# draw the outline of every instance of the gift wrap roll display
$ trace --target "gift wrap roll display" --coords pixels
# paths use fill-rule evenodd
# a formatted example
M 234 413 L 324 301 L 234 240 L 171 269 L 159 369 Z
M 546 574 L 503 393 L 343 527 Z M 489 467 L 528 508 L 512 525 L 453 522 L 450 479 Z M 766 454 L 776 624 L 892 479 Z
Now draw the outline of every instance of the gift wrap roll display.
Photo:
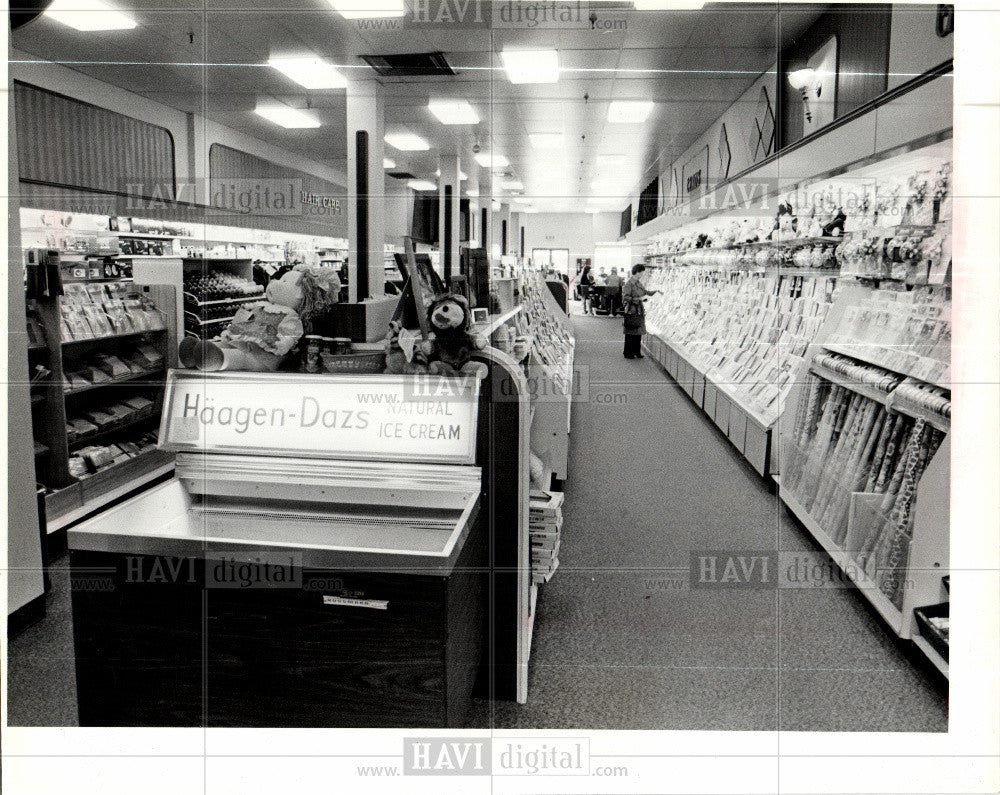
M 855 557 L 866 573 L 899 608 L 901 602 L 913 522 L 913 506 L 920 477 L 945 435 L 922 420 L 888 410 L 879 402 L 811 374 L 807 388 L 802 390 L 792 433 L 792 451 L 781 486 L 789 490 L 837 545 L 845 544 L 852 493 L 861 492 L 883 495 L 875 510 L 865 515 L 866 525 L 861 528 L 862 542 Z M 869 372 L 862 380 L 889 391 L 900 381 L 896 375 L 844 359 L 841 366 Z

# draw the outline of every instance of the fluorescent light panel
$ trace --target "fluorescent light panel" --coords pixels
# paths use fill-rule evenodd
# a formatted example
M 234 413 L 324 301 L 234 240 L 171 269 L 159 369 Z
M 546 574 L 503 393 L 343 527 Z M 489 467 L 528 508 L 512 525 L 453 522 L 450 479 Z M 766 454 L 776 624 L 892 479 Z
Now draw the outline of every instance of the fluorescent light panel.
M 509 166 L 509 161 L 506 157 L 497 154 L 480 152 L 474 156 L 475 160 L 481 167 L 488 168 L 505 168 Z
M 434 182 L 427 180 L 421 180 L 411 180 L 407 183 L 410 188 L 419 191 L 426 191 L 437 190 L 437 186 Z
M 389 158 L 383 158 L 383 169 L 392 169 L 396 168 L 396 162 Z
M 465 100 L 432 100 L 428 104 L 428 109 L 440 122 L 446 125 L 471 125 L 478 124 L 480 120 L 474 108 Z
M 653 108 L 653 101 L 611 101 L 608 110 L 608 122 L 615 123 L 635 124 L 645 122 Z
M 559 78 L 559 66 L 558 55 L 555 50 L 503 50 L 500 55 L 505 70 L 511 83 L 518 84 L 547 83 L 557 82 Z
M 297 83 L 310 90 L 346 88 L 347 84 L 346 80 L 334 67 L 317 57 L 283 57 L 271 58 L 268 63 L 272 67 L 281 72 Z
M 84 32 L 104 31 L 132 29 L 136 27 L 135 20 L 102 0 L 54 0 L 44 13 L 44 15 L 60 23 Z
M 400 17 L 405 15 L 405 8 L 403 0 L 329 0 L 331 6 L 346 19 L 372 18 L 383 17 Z
M 293 129 L 317 128 L 321 126 L 317 117 L 312 113 L 287 106 L 274 104 L 257 105 L 255 110 L 256 114 L 284 128 Z
M 402 151 L 425 151 L 430 149 L 428 142 L 421 137 L 415 134 L 407 132 L 391 133 L 384 136 L 385 142 L 396 149 Z

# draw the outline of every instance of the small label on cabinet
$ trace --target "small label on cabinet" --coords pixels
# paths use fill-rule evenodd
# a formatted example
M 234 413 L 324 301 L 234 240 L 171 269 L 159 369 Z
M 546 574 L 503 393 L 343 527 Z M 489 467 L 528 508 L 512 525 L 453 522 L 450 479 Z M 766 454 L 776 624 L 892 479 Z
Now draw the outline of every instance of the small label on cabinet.
M 388 610 L 388 601 L 380 600 L 351 598 L 328 595 L 323 595 L 323 603 L 326 605 L 334 605 L 369 608 L 371 609 Z

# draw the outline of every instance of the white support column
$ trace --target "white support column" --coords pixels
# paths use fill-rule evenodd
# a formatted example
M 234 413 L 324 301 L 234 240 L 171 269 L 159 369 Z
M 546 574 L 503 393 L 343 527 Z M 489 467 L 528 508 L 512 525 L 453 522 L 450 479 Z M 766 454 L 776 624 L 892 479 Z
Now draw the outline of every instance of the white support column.
M 459 155 L 448 155 L 441 158 L 440 167 L 439 190 L 439 236 L 443 276 L 459 274 L 459 259 L 461 180 L 460 181 L 461 163 Z M 450 218 L 450 240 L 446 240 L 446 191 L 449 187 L 451 195 Z M 449 261 L 444 260 L 447 254 Z
M 349 300 L 353 302 L 384 295 L 385 193 L 385 175 L 383 167 L 384 145 L 384 99 L 381 85 L 374 81 L 363 80 L 348 83 L 346 98 L 348 195 Z M 367 208 L 362 212 L 367 223 L 368 285 L 366 295 L 359 295 L 357 267 L 360 261 L 359 240 L 359 198 L 367 200 Z M 366 197 L 358 197 L 357 180 L 358 169 L 357 134 L 360 130 L 368 133 L 368 157 L 363 167 L 367 169 L 368 192 Z

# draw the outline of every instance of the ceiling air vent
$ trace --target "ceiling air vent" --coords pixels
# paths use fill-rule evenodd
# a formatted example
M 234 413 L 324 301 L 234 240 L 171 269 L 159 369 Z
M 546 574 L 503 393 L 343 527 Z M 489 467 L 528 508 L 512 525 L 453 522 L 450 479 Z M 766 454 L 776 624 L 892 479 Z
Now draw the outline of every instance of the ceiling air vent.
M 362 59 L 368 63 L 379 75 L 390 77 L 434 76 L 452 76 L 456 74 L 445 58 L 443 52 L 432 52 L 430 53 L 414 53 L 391 55 L 361 55 Z
M 409 180 L 416 179 L 415 175 L 409 172 L 403 171 L 399 171 L 395 172 L 388 172 L 388 175 L 394 178 L 401 180 Z

